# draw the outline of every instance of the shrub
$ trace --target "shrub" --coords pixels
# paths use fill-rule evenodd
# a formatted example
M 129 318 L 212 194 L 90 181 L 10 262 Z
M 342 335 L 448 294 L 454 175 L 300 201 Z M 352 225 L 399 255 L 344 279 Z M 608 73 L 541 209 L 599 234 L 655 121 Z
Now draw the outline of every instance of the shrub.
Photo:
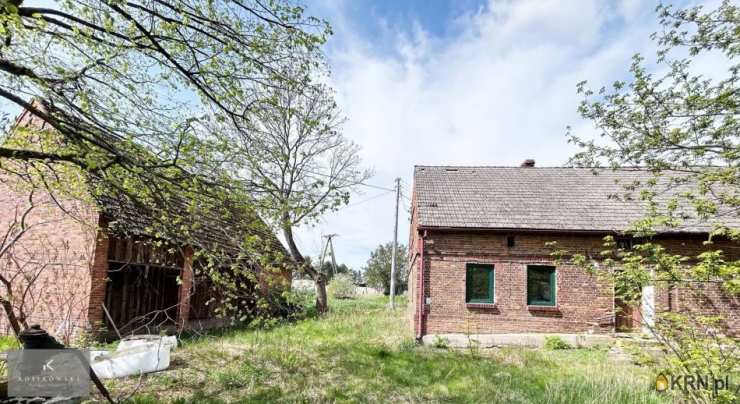
M 545 342 L 544 347 L 547 349 L 553 350 L 572 349 L 572 346 L 563 340 L 558 336 L 549 336 L 545 338 Z
M 333 277 L 328 287 L 329 292 L 334 298 L 341 299 L 351 299 L 355 297 L 356 293 L 356 287 L 353 279 L 350 275 L 346 274 L 338 274 Z
M 18 341 L 15 337 L 5 336 L 0 336 L 0 352 L 3 352 L 7 350 L 17 349 L 21 346 L 20 345 Z
M 449 343 L 447 339 L 439 335 L 435 335 L 432 345 L 433 347 L 443 349 L 448 349 L 449 347 Z
M 414 350 L 417 344 L 415 340 L 412 338 L 403 338 L 398 344 L 398 351 L 401 352 L 410 352 Z

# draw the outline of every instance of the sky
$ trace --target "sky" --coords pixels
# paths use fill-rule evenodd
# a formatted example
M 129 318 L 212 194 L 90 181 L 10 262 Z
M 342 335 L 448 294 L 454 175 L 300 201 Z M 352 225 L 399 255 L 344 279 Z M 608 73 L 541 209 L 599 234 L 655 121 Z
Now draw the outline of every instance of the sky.
M 517 166 L 525 159 L 535 159 L 537 166 L 562 166 L 576 150 L 566 142 L 566 128 L 570 125 L 575 133 L 588 137 L 596 134 L 592 125 L 578 116 L 577 107 L 582 98 L 576 92 L 576 83 L 586 79 L 595 89 L 626 77 L 632 56 L 638 51 L 654 61 L 655 44 L 648 37 L 658 29 L 654 3 L 646 0 L 521 0 L 513 1 L 449 0 L 320 0 L 312 3 L 307 12 L 328 20 L 335 31 L 326 48 L 332 72 L 331 83 L 347 120 L 343 134 L 361 146 L 361 158 L 376 174 L 366 183 L 392 189 L 396 177 L 403 179 L 398 241 L 406 245 L 409 237 L 409 207 L 414 165 L 482 165 Z M 393 240 L 395 193 L 363 186 L 352 197 L 349 205 L 298 231 L 298 243 L 304 253 L 318 258 L 322 247 L 322 235 L 336 233 L 334 244 L 338 261 L 360 270 L 378 244 Z
M 414 165 L 480 165 L 517 166 L 525 159 L 536 159 L 536 166 L 561 166 L 577 151 L 566 140 L 566 127 L 583 138 L 596 136 L 592 124 L 580 118 L 576 110 L 581 98 L 576 91 L 576 83 L 587 79 L 593 89 L 627 78 L 632 56 L 638 52 L 646 56 L 648 65 L 654 61 L 655 45 L 648 37 L 658 29 L 655 7 L 658 1 L 646 0 L 308 0 L 307 13 L 327 20 L 335 31 L 325 47 L 331 71 L 330 84 L 336 91 L 337 100 L 347 120 L 343 134 L 362 147 L 361 154 L 365 166 L 374 169 L 374 177 L 352 194 L 349 204 L 296 231 L 297 241 L 304 255 L 319 257 L 324 234 L 338 234 L 334 241 L 337 261 L 359 271 L 374 248 L 393 239 L 395 203 L 394 178 L 401 178 L 402 192 L 400 202 L 398 243 L 407 244 L 409 236 L 409 214 Z M 700 60 L 697 67 L 708 76 L 727 69 L 710 56 Z M 681 7 L 700 0 L 675 0 Z M 50 0 L 31 0 L 27 2 L 45 4 Z M 708 0 L 708 9 L 721 0 Z

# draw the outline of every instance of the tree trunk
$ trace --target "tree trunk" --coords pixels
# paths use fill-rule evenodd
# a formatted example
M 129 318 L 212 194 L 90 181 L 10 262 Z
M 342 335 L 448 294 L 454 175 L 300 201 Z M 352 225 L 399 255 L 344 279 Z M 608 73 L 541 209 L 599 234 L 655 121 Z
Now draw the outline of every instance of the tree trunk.
M 292 227 L 288 224 L 283 225 L 283 234 L 286 240 L 290 254 L 293 259 L 298 265 L 301 271 L 309 275 L 316 285 L 316 307 L 318 313 L 325 313 L 328 309 L 328 305 L 326 287 L 327 281 L 325 275 L 312 267 L 310 262 L 307 262 L 298 249 L 293 237 Z
M 0 303 L 3 307 L 4 311 L 5 311 L 10 325 L 16 337 L 19 335 L 22 330 L 21 322 L 18 319 L 13 310 L 12 304 L 8 300 L 0 299 Z
M 318 272 L 316 278 L 314 279 L 316 284 L 316 305 L 318 313 L 325 313 L 328 309 L 328 305 L 326 287 L 327 282 L 326 277 L 322 272 Z

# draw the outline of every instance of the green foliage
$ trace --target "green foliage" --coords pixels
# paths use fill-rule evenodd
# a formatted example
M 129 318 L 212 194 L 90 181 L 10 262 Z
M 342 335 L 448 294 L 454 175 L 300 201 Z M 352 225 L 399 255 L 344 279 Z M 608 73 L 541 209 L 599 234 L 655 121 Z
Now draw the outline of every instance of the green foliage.
M 328 287 L 328 291 L 331 296 L 337 299 L 351 299 L 356 297 L 356 286 L 353 279 L 351 275 L 347 274 L 338 274 L 331 280 Z
M 631 248 L 617 248 L 613 238 L 605 238 L 603 249 L 597 256 L 556 250 L 553 254 L 613 282 L 618 297 L 628 303 L 638 303 L 642 286 L 653 285 L 667 289 L 678 288 L 700 301 L 704 288 L 715 288 L 732 298 L 740 295 L 740 261 L 734 260 L 717 246 L 717 240 L 735 244 L 740 238 L 740 229 L 729 227 L 727 217 L 735 217 L 740 205 L 740 82 L 738 56 L 740 48 L 740 9 L 729 1 L 724 1 L 711 11 L 699 6 L 683 9 L 661 5 L 656 9 L 663 30 L 653 35 L 660 47 L 656 60 L 665 73 L 657 77 L 645 67 L 644 57 L 636 54 L 630 69 L 632 78 L 595 91 L 587 88 L 585 82 L 578 84 L 578 92 L 585 96 L 578 110 L 583 117 L 593 122 L 604 141 L 583 139 L 571 134 L 568 140 L 582 149 L 570 161 L 575 165 L 597 168 L 641 168 L 653 174 L 651 178 L 622 184 L 625 192 L 610 198 L 639 201 L 645 208 L 645 217 L 635 222 L 626 236 L 635 237 Z M 738 340 L 723 334 L 726 318 L 702 316 L 688 311 L 662 314 L 652 332 L 669 354 L 665 372 L 720 375 L 736 371 L 740 358 L 735 354 Z M 705 251 L 693 256 L 669 253 L 655 235 L 665 231 L 676 231 L 695 226 L 709 228 L 711 233 L 705 243 Z M 711 50 L 724 59 L 729 67 L 724 79 L 713 80 L 696 73 L 693 60 Z M 703 402 L 712 400 L 706 391 L 689 390 L 685 393 L 694 401 Z M 729 391 L 729 400 L 737 400 Z
M 56 200 L 94 203 L 113 219 L 121 218 L 121 210 L 134 211 L 142 216 L 136 220 L 114 220 L 109 225 L 110 232 L 151 236 L 153 246 L 177 249 L 191 245 L 195 251 L 195 275 L 219 290 L 210 304 L 233 324 L 254 322 L 258 317 L 264 322 L 299 311 L 285 296 L 284 274 L 293 270 L 279 243 L 258 216 L 258 182 L 236 176 L 244 169 L 245 145 L 227 132 L 208 130 L 218 123 L 229 122 L 235 127 L 253 129 L 274 100 L 264 89 L 302 88 L 307 93 L 327 94 L 325 87 L 310 80 L 322 67 L 322 46 L 331 31 L 326 22 L 305 15 L 292 1 L 256 1 L 188 0 L 129 3 L 84 0 L 52 2 L 43 8 L 30 7 L 26 2 L 2 2 L 0 17 L 4 68 L 0 74 L 1 99 L 18 108 L 24 108 L 45 121 L 44 130 L 38 126 L 7 126 L 0 138 L 0 175 L 18 180 L 18 189 L 29 194 L 49 191 Z M 9 298 L 15 307 L 25 307 L 15 297 Z M 38 265 L 51 267 L 57 263 L 40 260 Z M 11 290 L 0 290 L 0 298 L 12 295 Z M 330 92 L 322 101 L 333 104 Z M 20 277 L 35 278 L 32 270 Z M 2 244 L 0 252 L 12 251 Z
M 20 345 L 18 341 L 15 337 L 7 336 L 0 336 L 0 352 L 5 352 L 3 351 L 9 350 L 16 349 L 20 347 Z
M 435 335 L 432 344 L 433 347 L 441 349 L 449 349 L 449 343 L 447 339 L 439 335 Z
M 0 354 L 8 350 L 17 349 L 21 346 L 15 337 L 0 336 Z M 0 360 L 0 382 L 7 380 L 7 367 L 4 361 Z
M 547 336 L 545 339 L 544 348 L 551 350 L 559 350 L 572 349 L 573 347 L 561 338 L 558 336 Z
M 361 273 L 352 269 L 343 263 L 337 265 L 335 270 L 333 267 L 332 262 L 326 261 L 319 267 L 319 271 L 327 275 L 327 280 L 331 281 L 334 275 L 339 274 L 346 274 L 352 277 L 356 284 L 361 281 Z
M 383 290 L 386 295 L 390 292 L 390 278 L 392 259 L 392 242 L 379 245 L 372 253 L 363 269 L 366 282 L 371 286 Z M 396 278 L 396 290 L 397 294 L 407 289 L 408 282 L 407 253 L 407 249 L 403 244 L 397 246 L 397 250 L 396 255 L 397 259 Z
M 409 352 L 415 349 L 418 345 L 416 341 L 413 338 L 410 337 L 402 339 L 398 344 L 397 348 L 399 352 Z

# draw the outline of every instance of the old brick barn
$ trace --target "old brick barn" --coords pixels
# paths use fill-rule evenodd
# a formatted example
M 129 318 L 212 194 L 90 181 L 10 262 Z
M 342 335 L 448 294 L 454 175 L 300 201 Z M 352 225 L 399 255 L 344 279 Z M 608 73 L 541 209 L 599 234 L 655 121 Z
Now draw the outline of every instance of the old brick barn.
M 197 225 L 189 245 L 174 239 L 163 239 L 152 234 L 149 226 L 154 220 L 150 213 L 136 207 L 127 200 L 101 194 L 86 200 L 60 200 L 44 190 L 36 189 L 31 193 L 6 170 L 0 177 L 0 229 L 4 231 L 23 220 L 29 229 L 12 247 L 13 251 L 4 256 L 0 268 L 5 279 L 10 279 L 14 293 L 10 302 L 26 324 L 38 324 L 55 336 L 67 341 L 87 332 L 107 336 L 172 329 L 180 330 L 210 327 L 224 323 L 216 314 L 219 292 L 211 283 L 209 277 L 199 271 L 198 251 L 216 252 L 224 257 L 236 257 L 239 253 L 239 243 L 246 238 L 257 238 L 277 252 L 276 256 L 288 256 L 281 243 L 256 214 L 248 209 L 237 212 L 226 221 L 219 216 L 197 215 L 183 216 Z M 34 128 L 41 131 L 49 129 L 43 121 L 26 111 L 17 118 L 16 125 Z M 283 268 L 270 285 L 289 288 L 292 268 L 287 259 L 276 267 Z M 10 334 L 12 329 L 3 310 L 0 315 L 0 334 Z M 263 275 L 258 275 L 260 281 L 250 285 L 244 278 L 238 281 L 247 288 L 264 288 Z M 257 273 L 262 269 L 253 260 L 241 258 L 241 262 Z M 182 209 L 183 200 L 172 197 L 170 209 Z M 229 271 L 228 260 L 223 260 L 223 271 Z

